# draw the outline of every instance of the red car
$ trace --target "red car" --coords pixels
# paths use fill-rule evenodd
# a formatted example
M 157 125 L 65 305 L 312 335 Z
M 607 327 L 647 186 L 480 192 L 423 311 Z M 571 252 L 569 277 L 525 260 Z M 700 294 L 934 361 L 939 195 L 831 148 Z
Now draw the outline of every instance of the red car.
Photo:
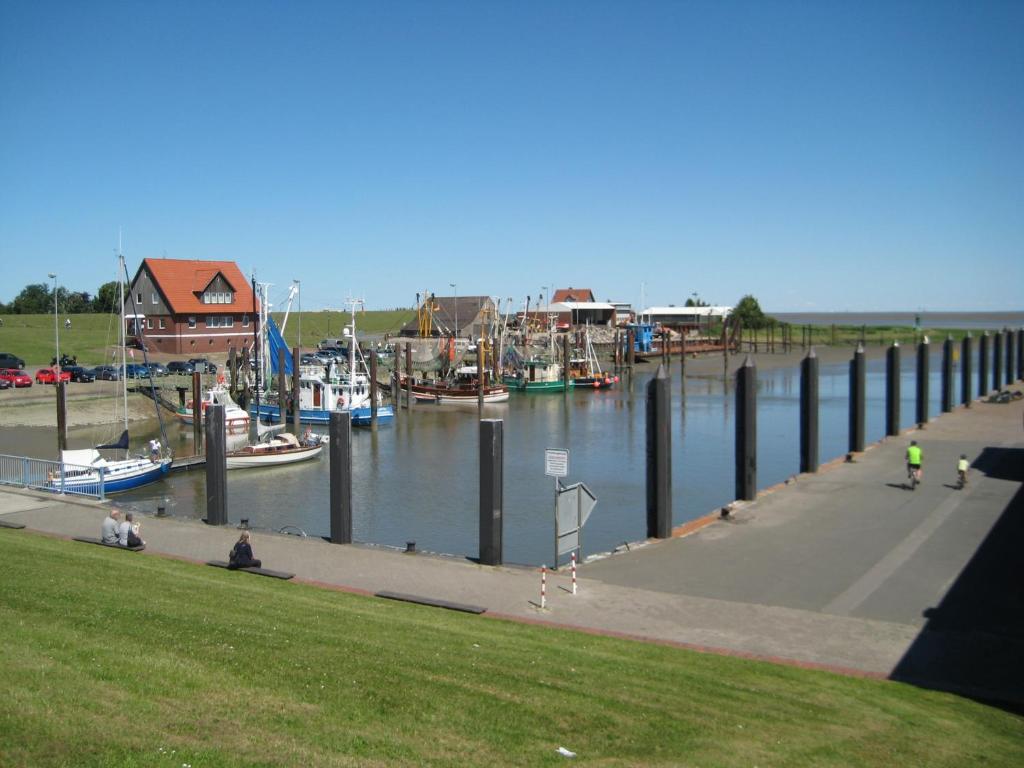
M 35 375 L 36 382 L 42 384 L 56 384 L 56 374 L 54 370 L 49 368 L 38 370 Z M 70 372 L 60 371 L 60 381 L 64 382 L 68 382 L 71 380 L 71 376 Z
M 13 369 L 0 369 L 0 378 L 9 382 L 15 387 L 19 388 L 32 386 L 32 379 L 21 370 Z

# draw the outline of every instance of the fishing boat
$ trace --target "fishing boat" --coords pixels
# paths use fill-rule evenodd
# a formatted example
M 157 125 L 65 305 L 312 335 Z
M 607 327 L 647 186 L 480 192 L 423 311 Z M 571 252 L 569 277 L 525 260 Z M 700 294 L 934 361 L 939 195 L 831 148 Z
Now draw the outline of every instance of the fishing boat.
M 261 442 L 226 453 L 226 469 L 235 469 L 276 466 L 291 464 L 315 458 L 321 454 L 324 442 L 319 436 L 308 431 L 301 441 L 294 434 L 287 432 L 281 432 Z
M 233 400 L 224 382 L 223 376 L 219 374 L 217 383 L 203 393 L 200 413 L 201 423 L 205 423 L 205 415 L 208 407 L 214 405 L 224 405 L 225 426 L 228 431 L 248 431 L 250 420 L 250 414 Z M 194 404 L 191 398 L 186 401 L 185 407 L 177 409 L 176 414 L 182 423 L 193 426 L 194 420 Z
M 583 335 L 582 355 L 570 360 L 570 378 L 572 386 L 595 389 L 603 389 L 612 387 L 618 381 L 618 377 L 602 372 L 601 367 L 592 343 L 590 336 L 588 323 Z
M 532 393 L 547 392 L 561 392 L 565 390 L 566 383 L 562 375 L 562 364 L 551 360 L 540 358 L 523 359 L 515 372 L 503 376 L 503 383 L 512 391 Z
M 122 492 L 150 484 L 159 480 L 168 473 L 172 460 L 165 448 L 167 442 L 162 419 L 155 396 L 153 400 L 160 426 L 162 441 L 152 440 L 148 447 L 148 454 L 132 457 L 127 456 L 130 447 L 128 425 L 126 361 L 125 350 L 124 286 L 128 278 L 123 255 L 119 249 L 119 273 L 123 274 L 124 280 L 119 277 L 121 316 L 119 342 L 121 353 L 121 375 L 124 421 L 124 429 L 116 442 L 85 449 L 61 450 L 61 466 L 48 475 L 48 486 L 61 492 L 79 492 L 107 494 Z M 125 451 L 125 458 L 118 460 L 105 459 L 99 451 L 104 449 Z
M 480 383 L 476 365 L 466 365 L 455 368 L 450 377 L 438 379 L 413 379 L 409 381 L 404 374 L 400 379 L 400 386 L 409 388 L 417 402 L 434 403 L 438 405 L 477 405 L 480 400 Z M 491 382 L 487 371 L 484 371 L 483 403 L 497 403 L 509 401 L 509 389 L 506 385 Z
M 299 422 L 305 424 L 329 424 L 331 412 L 347 412 L 351 414 L 352 426 L 371 426 L 373 408 L 370 377 L 356 337 L 355 326 L 356 307 L 362 305 L 362 300 L 351 300 L 351 322 L 344 330 L 344 336 L 349 340 L 347 367 L 335 360 L 326 367 L 318 365 L 299 367 Z M 270 402 L 253 403 L 249 412 L 262 420 L 277 419 L 280 413 L 279 402 L 270 397 Z M 383 425 L 394 421 L 394 408 L 384 403 L 380 390 L 376 394 L 376 416 L 378 424 Z M 292 407 L 286 401 L 286 420 L 293 421 Z M 268 324 L 274 322 L 268 317 Z

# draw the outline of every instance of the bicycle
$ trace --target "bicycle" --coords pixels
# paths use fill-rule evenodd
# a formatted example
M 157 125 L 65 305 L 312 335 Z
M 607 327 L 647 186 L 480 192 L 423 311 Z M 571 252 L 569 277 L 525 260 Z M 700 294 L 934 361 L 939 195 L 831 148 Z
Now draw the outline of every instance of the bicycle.
M 912 491 L 916 490 L 917 485 L 921 483 L 921 470 L 920 466 L 908 465 L 908 478 L 910 481 L 910 488 Z

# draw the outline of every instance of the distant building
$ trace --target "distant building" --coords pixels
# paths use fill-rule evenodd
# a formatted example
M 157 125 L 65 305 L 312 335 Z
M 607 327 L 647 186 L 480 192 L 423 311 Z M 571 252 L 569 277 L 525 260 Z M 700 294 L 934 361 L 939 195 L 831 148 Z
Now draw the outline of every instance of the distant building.
M 615 318 L 614 322 L 615 326 L 627 324 L 633 320 L 633 313 L 631 303 L 627 302 L 610 302 L 614 308 L 615 312 Z
M 233 261 L 214 261 L 163 259 L 144 259 L 133 279 L 125 299 L 124 311 L 126 337 L 136 339 L 154 351 L 176 354 L 202 355 L 207 353 L 227 351 L 232 346 L 239 349 L 251 342 L 255 323 L 253 313 L 259 311 L 249 282 Z
M 596 298 L 592 290 L 584 288 L 580 289 L 575 289 L 570 287 L 563 289 L 556 289 L 550 299 L 550 303 L 586 303 L 595 302 Z
M 434 337 L 454 335 L 458 338 L 473 340 L 479 338 L 484 325 L 492 325 L 497 321 L 496 307 L 492 299 L 486 296 L 473 296 L 443 297 L 434 296 L 428 305 L 425 301 L 414 319 L 408 322 L 399 332 L 402 337 L 419 337 L 421 316 L 429 327 L 427 335 Z
M 697 327 L 708 324 L 712 320 L 724 318 L 731 314 L 733 308 L 728 306 L 678 307 L 672 305 L 665 307 L 650 307 L 643 310 L 640 314 L 641 321 L 669 327 Z

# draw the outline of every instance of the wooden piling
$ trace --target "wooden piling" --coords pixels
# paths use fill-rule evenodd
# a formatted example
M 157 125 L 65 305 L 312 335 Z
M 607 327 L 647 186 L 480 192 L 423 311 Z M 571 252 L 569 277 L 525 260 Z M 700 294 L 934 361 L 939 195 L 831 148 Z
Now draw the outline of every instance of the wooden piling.
M 376 349 L 372 349 L 369 354 L 370 358 L 369 369 L 370 367 L 370 403 L 371 429 L 377 429 L 378 409 L 377 399 L 378 395 L 378 383 L 377 379 L 378 371 L 378 358 Z
M 192 411 L 193 422 L 194 452 L 197 456 L 203 454 L 203 422 L 202 397 L 202 389 L 201 374 L 198 372 L 193 372 L 192 377 L 192 400 L 193 404 Z
M 301 412 L 300 393 L 301 389 L 300 376 L 300 371 L 301 351 L 299 345 L 292 348 L 292 355 L 293 369 L 291 397 L 292 405 L 292 423 L 296 434 L 298 434 L 301 421 Z
M 278 406 L 278 424 L 285 424 L 287 416 L 287 394 L 285 360 L 285 349 L 282 347 L 277 350 L 278 382 L 277 380 Z
M 58 381 L 56 385 L 56 410 L 58 458 L 61 456 L 61 452 L 67 449 L 67 420 L 66 416 L 67 406 L 67 382 L 60 380 L 58 375 Z

